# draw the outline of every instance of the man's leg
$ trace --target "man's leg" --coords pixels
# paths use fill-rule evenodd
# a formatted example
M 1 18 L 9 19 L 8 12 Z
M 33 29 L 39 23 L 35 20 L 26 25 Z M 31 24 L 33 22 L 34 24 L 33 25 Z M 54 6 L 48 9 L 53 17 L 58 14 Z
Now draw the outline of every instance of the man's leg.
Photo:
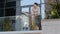
M 36 23 L 39 28 L 40 31 L 42 29 L 41 24 L 41 16 L 37 16 L 35 20 L 36 20 Z

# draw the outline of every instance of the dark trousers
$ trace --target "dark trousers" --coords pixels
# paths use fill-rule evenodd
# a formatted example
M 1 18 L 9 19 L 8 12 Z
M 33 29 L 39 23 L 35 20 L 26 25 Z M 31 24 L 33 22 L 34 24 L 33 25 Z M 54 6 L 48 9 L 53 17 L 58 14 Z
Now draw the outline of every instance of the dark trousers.
M 35 22 L 36 24 L 39 28 L 40 31 L 42 29 L 41 24 L 41 16 L 39 15 L 37 16 L 35 16 Z

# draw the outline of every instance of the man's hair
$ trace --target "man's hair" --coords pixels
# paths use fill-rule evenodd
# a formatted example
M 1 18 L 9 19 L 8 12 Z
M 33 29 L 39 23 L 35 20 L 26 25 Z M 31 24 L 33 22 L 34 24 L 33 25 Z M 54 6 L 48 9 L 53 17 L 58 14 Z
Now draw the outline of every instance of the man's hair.
M 38 6 L 38 3 L 34 3 L 34 4 Z

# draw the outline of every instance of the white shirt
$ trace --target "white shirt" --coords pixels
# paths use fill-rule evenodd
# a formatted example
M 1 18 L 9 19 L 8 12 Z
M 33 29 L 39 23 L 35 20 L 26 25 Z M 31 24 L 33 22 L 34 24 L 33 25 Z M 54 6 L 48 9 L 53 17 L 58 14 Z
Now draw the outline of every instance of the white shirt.
M 32 10 L 33 10 L 32 13 L 33 15 L 34 12 L 33 11 L 36 11 L 35 15 L 36 13 L 36 15 L 40 15 L 40 8 L 39 7 L 36 9 L 33 8 Z

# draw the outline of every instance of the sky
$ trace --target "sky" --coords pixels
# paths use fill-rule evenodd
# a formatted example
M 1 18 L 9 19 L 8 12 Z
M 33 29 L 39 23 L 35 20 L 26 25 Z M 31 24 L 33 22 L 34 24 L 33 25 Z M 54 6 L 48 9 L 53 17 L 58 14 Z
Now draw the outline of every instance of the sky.
M 39 5 L 40 1 L 41 0 L 22 0 L 21 2 L 22 4 L 20 5 L 30 5 L 35 3 L 36 1 Z
M 40 0 L 27 0 L 22 0 L 21 2 L 21 6 L 28 5 L 33 5 L 36 1 L 39 5 L 40 4 Z M 41 11 L 42 19 L 46 18 L 45 17 L 45 8 L 44 4 L 42 4 L 41 7 Z M 22 11 L 29 11 L 28 8 L 29 10 L 28 6 L 27 8 L 22 8 Z M 43 3 L 44 3 L 44 0 L 41 0 L 42 2 Z M 31 9 L 32 9 L 32 8 L 31 7 Z

